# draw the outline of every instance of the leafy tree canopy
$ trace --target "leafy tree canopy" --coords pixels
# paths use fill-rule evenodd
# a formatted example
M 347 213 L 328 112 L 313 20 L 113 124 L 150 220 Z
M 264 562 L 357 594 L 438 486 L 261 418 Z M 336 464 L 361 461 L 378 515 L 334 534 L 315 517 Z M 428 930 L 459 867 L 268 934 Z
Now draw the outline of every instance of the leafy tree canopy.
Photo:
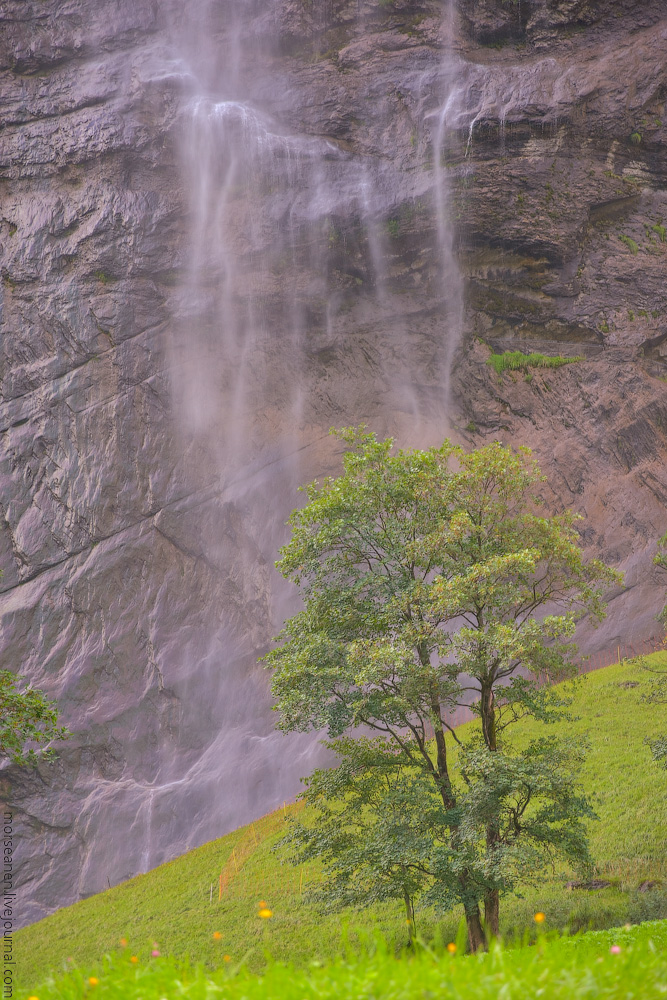
M 433 848 L 427 876 L 438 884 L 432 891 L 464 903 L 472 947 L 484 942 L 478 903 L 484 898 L 488 926 L 497 930 L 498 899 L 526 864 L 527 845 L 517 854 L 518 832 L 526 844 L 548 843 L 581 855 L 581 840 L 567 844 L 565 813 L 558 814 L 559 775 L 548 759 L 564 762 L 554 747 L 514 755 L 504 731 L 516 719 L 528 713 L 548 722 L 563 704 L 545 684 L 574 672 L 572 637 L 577 616 L 604 617 L 603 590 L 621 577 L 597 560 L 585 560 L 579 543 L 578 516 L 569 511 L 547 517 L 537 492 L 542 477 L 527 448 L 513 452 L 496 442 L 469 453 L 447 441 L 437 449 L 392 452 L 392 442 L 351 428 L 339 434 L 350 447 L 343 459 L 344 475 L 305 487 L 307 503 L 291 515 L 292 539 L 281 551 L 278 569 L 301 588 L 305 607 L 285 624 L 278 646 L 265 658 L 271 668 L 280 726 L 286 730 L 326 729 L 335 740 L 359 725 L 376 733 L 375 752 L 381 758 L 395 754 L 396 766 L 387 808 L 410 787 L 410 796 L 426 784 L 439 799 L 440 848 Z M 480 720 L 479 744 L 461 749 L 460 783 L 456 785 L 444 740 L 453 708 L 468 703 Z M 572 791 L 565 796 L 571 826 L 589 807 Z M 526 796 L 550 802 L 542 813 L 528 813 Z M 410 834 L 411 852 L 418 841 L 419 823 Z M 368 767 L 378 776 L 384 767 L 380 759 Z M 338 743 L 344 760 L 352 755 L 349 746 Z M 560 776 L 565 783 L 573 781 L 569 765 Z M 533 825 L 532 842 L 527 833 L 528 814 Z M 326 787 L 320 776 L 312 787 Z
M 0 670 L 0 757 L 8 758 L 14 763 L 34 765 L 39 758 L 48 759 L 54 755 L 54 751 L 49 749 L 39 749 L 53 740 L 66 739 L 71 733 L 64 727 L 57 727 L 57 709 L 45 696 L 42 692 L 29 686 L 21 692 L 16 686 L 21 677 L 7 670 Z
M 66 739 L 71 733 L 64 727 L 58 727 L 57 709 L 40 690 L 29 687 L 21 692 L 16 686 L 17 676 L 4 669 L 0 673 L 0 755 L 18 764 L 36 764 L 39 758 L 49 759 L 55 754 L 52 749 L 39 749 L 54 740 Z

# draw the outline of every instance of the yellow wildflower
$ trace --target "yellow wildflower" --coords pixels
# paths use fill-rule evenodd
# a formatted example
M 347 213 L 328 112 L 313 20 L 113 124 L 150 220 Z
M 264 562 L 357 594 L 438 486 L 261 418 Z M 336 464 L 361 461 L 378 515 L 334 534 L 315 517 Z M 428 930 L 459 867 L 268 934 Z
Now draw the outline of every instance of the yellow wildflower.
M 449 942 L 447 945 L 447 951 L 451 954 L 452 954 L 456 953 L 457 949 L 457 945 L 453 942 Z
M 213 939 L 215 940 L 219 940 L 223 937 L 221 932 L 217 930 L 213 932 Z
M 138 957 L 133 955 L 132 957 L 131 955 L 130 961 L 135 964 L 139 961 Z
M 534 919 L 536 923 L 540 924 L 544 922 L 546 918 L 545 914 L 542 912 L 538 912 L 534 914 Z
M 260 918 L 264 919 L 268 919 L 272 917 L 273 911 L 265 906 L 260 909 L 258 914 Z
M 99 982 L 98 978 L 94 976 L 90 976 L 88 980 L 90 986 L 95 987 Z

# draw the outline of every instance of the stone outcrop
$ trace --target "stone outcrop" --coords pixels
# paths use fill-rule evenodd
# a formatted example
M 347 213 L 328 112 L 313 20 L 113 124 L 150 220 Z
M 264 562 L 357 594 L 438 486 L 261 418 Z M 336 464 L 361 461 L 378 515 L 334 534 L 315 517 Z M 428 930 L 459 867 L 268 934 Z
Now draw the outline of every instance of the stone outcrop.
M 337 469 L 338 453 L 327 428 L 363 421 L 409 445 L 431 444 L 448 433 L 472 445 L 493 438 L 531 445 L 549 479 L 547 500 L 581 510 L 585 544 L 628 574 L 600 631 L 580 630 L 587 651 L 654 633 L 663 590 L 651 562 L 657 536 L 665 532 L 667 393 L 666 17 L 662 0 L 460 0 L 458 11 L 431 0 L 290 0 L 200 4 L 9 0 L 0 7 L 2 359 L 0 589 L 3 661 L 57 698 L 76 737 L 35 773 L 5 767 L 0 779 L 20 836 L 23 922 L 155 864 L 268 810 L 292 795 L 319 752 L 311 736 L 289 741 L 274 732 L 266 679 L 255 663 L 295 601 L 271 566 L 300 482 Z M 226 207 L 225 254 L 234 258 L 234 314 L 260 317 L 254 339 L 220 337 L 226 257 L 195 237 L 197 136 L 192 130 L 193 64 L 213 96 L 234 52 L 242 53 L 232 96 L 259 110 L 277 150 L 272 160 L 250 158 Z M 518 349 L 583 357 L 562 369 L 497 374 L 485 362 L 491 350 Z M 231 140 L 225 131 L 209 176 Z

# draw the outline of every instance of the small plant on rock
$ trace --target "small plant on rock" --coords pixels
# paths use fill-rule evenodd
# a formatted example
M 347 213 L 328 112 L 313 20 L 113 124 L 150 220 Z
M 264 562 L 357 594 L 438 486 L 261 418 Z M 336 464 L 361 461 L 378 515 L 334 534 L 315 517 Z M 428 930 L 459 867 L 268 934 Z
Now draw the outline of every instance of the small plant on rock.
M 502 354 L 493 354 L 487 359 L 487 363 L 500 375 L 504 370 L 519 370 L 527 372 L 532 368 L 554 368 L 584 360 L 582 356 L 567 357 L 563 356 L 549 356 L 536 352 L 525 354 L 519 351 L 506 351 Z
M 639 247 L 635 240 L 628 236 L 624 234 L 620 234 L 619 238 L 629 249 L 633 256 L 638 253 Z

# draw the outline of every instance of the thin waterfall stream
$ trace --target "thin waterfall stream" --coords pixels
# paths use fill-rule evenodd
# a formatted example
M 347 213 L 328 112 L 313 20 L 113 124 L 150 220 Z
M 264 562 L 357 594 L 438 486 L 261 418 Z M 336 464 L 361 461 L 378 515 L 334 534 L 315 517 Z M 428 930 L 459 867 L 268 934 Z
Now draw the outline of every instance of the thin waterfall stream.
M 391 156 L 392 111 L 383 97 L 369 102 L 371 142 L 362 152 L 338 137 L 297 128 L 309 95 L 293 89 L 265 35 L 269 3 L 225 6 L 229 19 L 220 18 L 221 5 L 205 3 L 190 11 L 187 26 L 173 24 L 173 56 L 186 79 L 179 118 L 180 164 L 189 206 L 190 229 L 171 342 L 173 399 L 185 442 L 204 451 L 210 484 L 234 510 L 261 564 L 270 620 L 257 623 L 262 649 L 296 606 L 294 593 L 269 568 L 287 534 L 283 523 L 298 500 L 297 487 L 309 478 L 335 469 L 335 448 L 325 440 L 329 426 L 365 423 L 415 446 L 448 434 L 450 378 L 463 323 L 462 281 L 456 263 L 446 160 L 450 129 L 457 127 L 459 60 L 452 48 L 453 3 L 443 7 L 441 52 L 427 67 L 411 67 L 400 76 L 400 99 L 409 106 L 414 131 L 407 159 Z M 220 633 L 211 636 L 205 656 L 211 742 L 168 799 L 180 794 L 197 803 L 198 839 L 240 824 L 294 796 L 300 779 L 323 754 L 313 735 L 287 739 L 272 728 L 266 678 L 256 665 L 257 645 L 225 624 L 226 608 L 220 607 Z M 408 231 L 415 273 L 395 279 L 402 230 Z M 349 36 L 362 40 L 367 29 L 366 4 L 361 4 Z M 205 543 L 213 551 L 219 544 L 220 524 L 211 523 Z M 152 797 L 151 832 L 160 839 Z

